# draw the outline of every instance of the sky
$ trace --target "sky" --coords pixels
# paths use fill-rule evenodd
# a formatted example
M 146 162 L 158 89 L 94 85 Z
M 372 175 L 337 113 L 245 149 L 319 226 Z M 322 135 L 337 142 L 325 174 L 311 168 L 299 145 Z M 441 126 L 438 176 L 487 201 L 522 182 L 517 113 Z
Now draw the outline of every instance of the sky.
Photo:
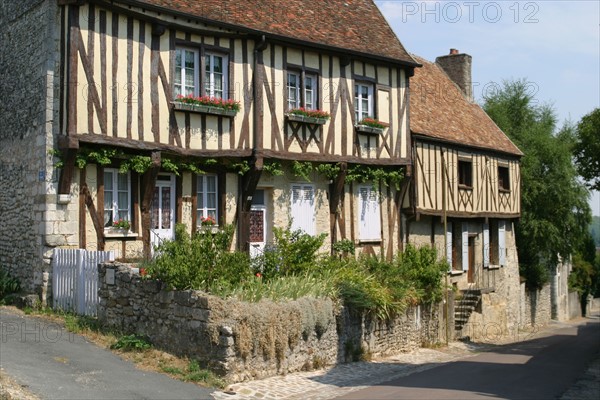
M 535 100 L 542 104 L 552 104 L 557 114 L 559 128 L 566 122 L 577 123 L 581 117 L 600 106 L 600 2 L 593 0 L 571 1 L 562 0 L 522 1 L 477 1 L 473 0 L 457 1 L 419 1 L 375 0 L 376 3 L 407 50 L 431 61 L 440 56 L 449 54 L 450 47 L 472 56 L 472 75 L 474 100 L 482 104 L 482 96 L 504 80 L 525 79 Z M 600 193 L 594 192 L 590 199 L 593 215 L 600 215 Z

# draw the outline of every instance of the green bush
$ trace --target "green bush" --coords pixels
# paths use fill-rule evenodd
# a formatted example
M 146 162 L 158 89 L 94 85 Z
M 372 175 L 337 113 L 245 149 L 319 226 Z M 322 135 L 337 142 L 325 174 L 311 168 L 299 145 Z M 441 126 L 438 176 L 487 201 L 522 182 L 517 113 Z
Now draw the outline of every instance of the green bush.
M 273 246 L 267 247 L 263 253 L 254 260 L 255 269 L 259 270 L 264 279 L 268 280 L 278 276 L 301 274 L 312 269 L 316 266 L 319 256 L 317 251 L 322 247 L 327 234 L 322 234 L 315 236 L 306 234 L 299 230 L 293 231 L 288 227 L 287 229 L 277 228 L 273 228 L 274 242 Z
M 129 351 L 138 352 L 146 350 L 151 348 L 153 346 L 146 339 L 135 335 L 126 335 L 119 338 L 117 342 L 110 346 L 112 350 L 113 349 L 119 349 L 123 351 Z
M 19 280 L 13 277 L 5 270 L 0 268 L 0 304 L 5 301 L 5 297 L 10 294 L 18 292 L 21 289 Z
M 176 233 L 174 241 L 167 241 L 156 248 L 156 257 L 145 265 L 147 272 L 151 277 L 161 280 L 174 289 L 182 290 L 189 289 L 199 289 L 208 290 L 210 286 L 229 285 L 234 285 L 246 279 L 250 278 L 252 273 L 248 256 L 242 253 L 229 251 L 233 234 L 233 226 L 228 226 L 217 232 L 202 231 L 198 232 L 192 237 L 187 233 L 185 225 L 180 224 L 176 225 Z

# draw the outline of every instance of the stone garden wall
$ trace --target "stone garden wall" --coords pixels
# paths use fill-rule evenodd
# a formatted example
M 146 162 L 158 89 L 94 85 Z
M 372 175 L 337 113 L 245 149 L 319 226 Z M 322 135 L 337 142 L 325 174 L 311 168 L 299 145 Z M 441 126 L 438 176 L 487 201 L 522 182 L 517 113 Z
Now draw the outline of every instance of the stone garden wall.
M 549 284 L 543 287 L 542 289 L 533 291 L 527 290 L 523 282 L 521 285 L 521 310 L 520 327 L 523 327 L 539 325 L 545 325 L 549 323 L 551 319 L 551 287 Z
M 225 300 L 197 291 L 169 291 L 162 287 L 160 282 L 141 278 L 137 270 L 124 264 L 110 263 L 99 266 L 100 294 L 99 318 L 102 323 L 130 333 L 147 336 L 153 344 L 168 351 L 193 358 L 233 382 L 266 377 L 301 370 L 306 370 L 376 355 L 411 351 L 427 343 L 437 342 L 441 333 L 439 307 L 433 307 L 430 311 L 415 306 L 388 323 L 357 315 L 327 299 L 300 299 L 283 303 L 264 301 L 257 303 L 246 303 L 234 300 Z

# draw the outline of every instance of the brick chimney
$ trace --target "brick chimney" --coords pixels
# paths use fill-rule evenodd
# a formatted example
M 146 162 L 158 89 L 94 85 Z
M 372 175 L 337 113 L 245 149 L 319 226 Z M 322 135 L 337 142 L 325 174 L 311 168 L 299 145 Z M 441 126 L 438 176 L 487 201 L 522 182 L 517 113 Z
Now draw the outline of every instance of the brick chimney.
M 471 102 L 473 102 L 472 84 L 472 57 L 467 54 L 461 53 L 456 49 L 450 49 L 449 55 L 437 57 L 435 61 L 459 87 L 466 98 Z

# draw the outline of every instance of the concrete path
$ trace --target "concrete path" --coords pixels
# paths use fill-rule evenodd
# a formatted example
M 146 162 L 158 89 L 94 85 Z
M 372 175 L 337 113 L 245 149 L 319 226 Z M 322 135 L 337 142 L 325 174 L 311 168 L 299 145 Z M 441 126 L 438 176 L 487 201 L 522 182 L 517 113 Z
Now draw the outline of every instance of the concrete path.
M 194 384 L 177 381 L 163 374 L 149 372 L 136 369 L 135 365 L 122 359 L 116 355 L 87 341 L 83 337 L 68 332 L 58 325 L 42 319 L 19 315 L 3 308 L 0 312 L 0 368 L 8 375 L 42 399 L 174 399 L 211 399 L 211 390 L 200 387 Z

